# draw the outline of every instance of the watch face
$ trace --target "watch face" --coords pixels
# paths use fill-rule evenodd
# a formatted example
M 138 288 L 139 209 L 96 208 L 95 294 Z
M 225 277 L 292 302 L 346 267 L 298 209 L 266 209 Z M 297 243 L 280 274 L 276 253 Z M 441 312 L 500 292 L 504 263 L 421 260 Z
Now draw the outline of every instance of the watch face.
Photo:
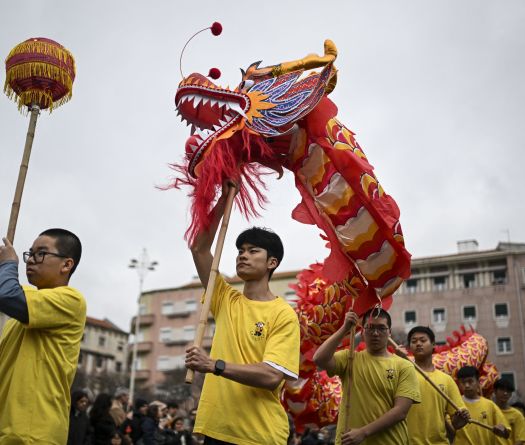
M 225 363 L 224 361 L 219 359 L 220 360 L 216 360 L 215 365 L 215 370 L 214 374 L 216 375 L 220 375 L 225 369 Z

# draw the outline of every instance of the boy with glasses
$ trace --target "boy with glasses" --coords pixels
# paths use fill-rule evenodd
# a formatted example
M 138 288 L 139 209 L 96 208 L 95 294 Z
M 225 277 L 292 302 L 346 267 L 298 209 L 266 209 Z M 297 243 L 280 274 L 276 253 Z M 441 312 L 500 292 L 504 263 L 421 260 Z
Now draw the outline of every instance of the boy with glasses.
M 36 287 L 21 286 L 18 277 L 18 258 L 12 244 L 4 237 L 0 251 L 0 311 L 13 318 L 5 325 L 0 343 L 0 445 L 19 443 L 40 443 L 62 445 L 67 441 L 70 398 L 70 388 L 75 374 L 86 317 L 86 305 L 83 296 L 75 289 L 68 286 L 69 281 L 81 258 L 81 243 L 77 236 L 65 229 L 49 229 L 40 234 L 29 251 L 23 254 L 28 282 Z
M 335 352 L 342 340 L 349 334 L 352 327 L 357 325 L 359 320 L 357 314 L 351 311 L 346 314 L 342 326 L 324 343 L 319 348 L 314 355 L 314 362 L 331 376 L 337 375 L 341 377 L 343 396 L 339 410 L 336 438 L 336 445 L 408 445 L 409 439 L 405 418 L 412 404 L 420 402 L 419 388 L 414 367 L 411 363 L 387 351 L 388 340 L 391 330 L 391 317 L 384 309 L 373 308 L 363 315 L 364 336 L 366 350 L 355 353 L 353 360 L 350 359 L 350 349 Z M 349 429 L 345 431 L 345 419 L 349 415 Z M 349 397 L 350 413 L 346 412 Z

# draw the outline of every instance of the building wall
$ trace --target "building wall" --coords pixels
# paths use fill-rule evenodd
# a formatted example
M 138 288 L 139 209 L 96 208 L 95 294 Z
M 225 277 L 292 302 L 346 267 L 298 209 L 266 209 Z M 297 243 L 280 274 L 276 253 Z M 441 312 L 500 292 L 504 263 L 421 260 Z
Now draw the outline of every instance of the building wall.
M 81 348 L 78 367 L 90 375 L 104 372 L 115 373 L 122 373 L 126 372 L 127 364 L 127 357 L 128 335 L 126 332 L 117 330 L 110 326 L 104 326 L 104 320 L 97 320 L 96 324 L 90 323 L 88 318 L 81 344 Z
M 393 329 L 407 333 L 412 326 L 419 325 L 430 326 L 436 334 L 436 342 L 444 343 L 448 337 L 463 324 L 467 329 L 471 326 L 487 339 L 489 347 L 488 359 L 496 365 L 500 373 L 509 374 L 513 377 L 518 390 L 525 394 L 525 374 L 521 372 L 525 364 L 524 346 L 523 293 L 525 286 L 525 246 L 517 244 L 511 246 L 500 244 L 500 250 L 478 252 L 474 251 L 441 257 L 421 258 L 412 260 L 412 275 L 394 295 L 394 303 L 390 311 L 393 321 Z

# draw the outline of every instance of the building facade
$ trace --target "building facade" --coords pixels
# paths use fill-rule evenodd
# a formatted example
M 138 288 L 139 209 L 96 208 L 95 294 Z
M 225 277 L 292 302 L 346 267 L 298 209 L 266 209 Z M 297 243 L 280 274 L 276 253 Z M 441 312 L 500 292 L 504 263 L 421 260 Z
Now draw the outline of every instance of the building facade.
M 412 259 L 411 278 L 404 282 L 394 296 L 394 302 L 390 311 L 393 321 L 393 329 L 407 333 L 415 325 L 431 326 L 436 335 L 436 342 L 444 344 L 447 336 L 452 336 L 452 332 L 464 325 L 467 329 L 471 326 L 489 342 L 488 360 L 494 363 L 502 375 L 513 380 L 518 391 L 525 396 L 525 357 L 524 353 L 525 339 L 524 309 L 525 271 L 525 244 L 515 243 L 501 243 L 493 250 L 479 251 L 476 240 L 458 242 L 458 252 L 450 255 Z
M 117 373 L 122 374 L 127 371 L 127 361 L 128 333 L 124 331 L 107 319 L 102 320 L 87 316 L 84 334 L 82 339 L 78 365 L 78 370 L 82 371 L 89 376 L 95 376 L 99 374 Z

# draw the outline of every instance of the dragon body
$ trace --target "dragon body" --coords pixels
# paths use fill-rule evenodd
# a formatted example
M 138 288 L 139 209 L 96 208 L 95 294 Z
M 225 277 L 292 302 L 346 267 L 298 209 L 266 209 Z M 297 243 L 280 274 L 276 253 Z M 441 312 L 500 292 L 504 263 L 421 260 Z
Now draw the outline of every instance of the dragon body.
M 323 56 L 310 55 L 298 60 L 265 67 L 256 62 L 243 71 L 241 81 L 235 89 L 221 87 L 197 72 L 180 81 L 175 98 L 178 115 L 193 129 L 186 143 L 186 156 L 183 164 L 173 166 L 180 174 L 172 186 L 190 185 L 192 202 L 192 222 L 185 235 L 191 243 L 197 233 L 208 227 L 211 221 L 211 210 L 223 183 L 231 179 L 240 185 L 235 202 L 246 217 L 257 215 L 259 206 L 265 203 L 263 176 L 271 169 L 282 175 L 285 169 L 292 173 L 302 200 L 292 212 L 292 217 L 301 223 L 317 225 L 331 252 L 322 264 L 317 264 L 301 273 L 296 287 L 301 328 L 301 377 L 296 384 L 288 385 L 283 395 L 283 402 L 294 415 L 299 427 L 309 422 L 321 425 L 334 422 L 341 390 L 339 381 L 316 371 L 311 360 L 317 346 L 339 327 L 347 310 L 351 308 L 359 314 L 374 306 L 390 307 L 393 293 L 410 274 L 410 255 L 405 248 L 397 204 L 383 189 L 354 134 L 337 119 L 337 106 L 327 97 L 337 85 L 337 72 L 334 66 L 337 50 L 333 42 L 325 40 Z

